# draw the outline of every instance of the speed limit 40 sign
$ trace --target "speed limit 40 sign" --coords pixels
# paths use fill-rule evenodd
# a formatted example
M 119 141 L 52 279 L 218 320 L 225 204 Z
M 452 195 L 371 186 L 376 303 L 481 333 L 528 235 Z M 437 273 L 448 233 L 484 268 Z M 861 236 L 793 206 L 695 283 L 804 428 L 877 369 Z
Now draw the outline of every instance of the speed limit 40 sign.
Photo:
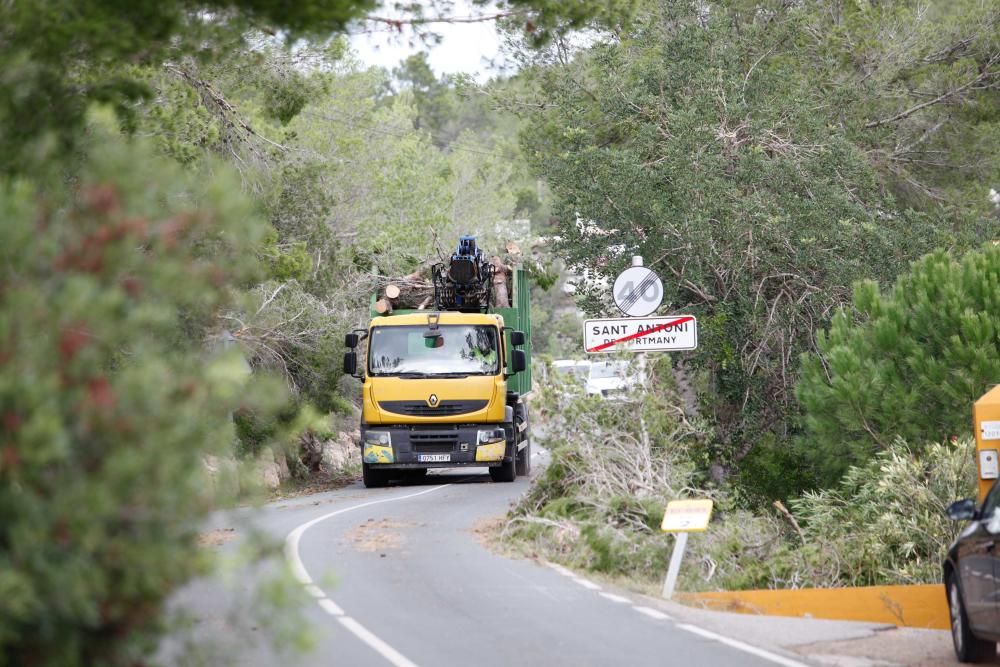
M 656 311 L 662 302 L 664 291 L 662 282 L 654 272 L 642 266 L 632 266 L 621 273 L 615 281 L 613 288 L 614 301 L 622 313 L 630 317 L 644 317 Z

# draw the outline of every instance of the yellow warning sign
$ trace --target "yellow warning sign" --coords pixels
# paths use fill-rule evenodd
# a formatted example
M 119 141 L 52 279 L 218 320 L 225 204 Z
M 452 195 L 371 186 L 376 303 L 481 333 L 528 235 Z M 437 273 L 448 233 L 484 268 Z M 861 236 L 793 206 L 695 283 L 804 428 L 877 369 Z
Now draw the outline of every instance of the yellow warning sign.
M 696 532 L 705 531 L 708 527 L 714 502 L 709 499 L 699 499 L 697 500 L 683 500 L 673 501 L 668 504 L 664 514 L 661 530 L 665 532 Z

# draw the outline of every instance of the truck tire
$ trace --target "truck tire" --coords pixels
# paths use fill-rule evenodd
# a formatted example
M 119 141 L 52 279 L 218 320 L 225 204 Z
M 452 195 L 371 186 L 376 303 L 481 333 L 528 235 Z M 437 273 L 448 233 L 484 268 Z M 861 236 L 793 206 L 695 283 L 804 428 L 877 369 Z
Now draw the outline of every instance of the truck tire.
M 516 458 L 516 474 L 519 476 L 529 476 L 531 469 L 531 442 L 529 437 L 528 443 L 518 454 Z
M 981 663 L 992 661 L 996 655 L 996 643 L 977 638 L 972 634 L 965 609 L 963 597 L 955 573 L 950 572 L 946 581 L 946 589 L 951 621 L 951 631 L 955 652 L 959 661 L 963 663 Z
M 388 484 L 389 478 L 388 471 L 375 469 L 368 463 L 362 463 L 363 481 L 365 488 L 377 488 L 384 487 Z
M 526 446 L 517 453 L 516 462 L 516 474 L 519 476 L 529 476 L 531 468 L 531 441 L 527 407 L 523 402 L 519 402 L 515 408 L 515 429 L 523 424 L 524 428 L 519 437 L 520 441 L 527 441 Z
M 512 451 L 509 461 L 504 461 L 500 466 L 490 467 L 489 472 L 491 479 L 495 482 L 512 482 L 516 479 L 517 473 L 517 431 L 513 430 L 514 443 L 511 447 Z

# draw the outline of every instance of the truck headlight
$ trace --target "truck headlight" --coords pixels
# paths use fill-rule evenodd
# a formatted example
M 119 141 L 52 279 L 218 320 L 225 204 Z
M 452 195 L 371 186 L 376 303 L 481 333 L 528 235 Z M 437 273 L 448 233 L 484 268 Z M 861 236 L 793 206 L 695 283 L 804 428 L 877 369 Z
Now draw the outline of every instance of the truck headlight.
M 383 446 L 387 446 L 391 444 L 391 436 L 389 432 L 383 431 L 366 431 L 364 437 L 365 444 L 370 444 Z
M 478 444 L 484 444 L 502 441 L 506 439 L 505 431 L 502 428 L 498 429 L 482 430 L 478 431 Z

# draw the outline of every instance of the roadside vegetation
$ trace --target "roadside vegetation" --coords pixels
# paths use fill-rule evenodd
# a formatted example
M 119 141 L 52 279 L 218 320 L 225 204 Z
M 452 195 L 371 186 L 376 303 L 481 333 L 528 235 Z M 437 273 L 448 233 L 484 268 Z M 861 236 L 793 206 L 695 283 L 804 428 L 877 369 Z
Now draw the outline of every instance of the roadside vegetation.
M 309 484 L 319 472 L 335 478 L 357 469 L 351 432 L 356 428 L 355 387 L 341 375 L 342 332 L 362 324 L 369 292 L 390 276 L 405 274 L 448 249 L 460 232 L 504 239 L 509 220 L 541 215 L 540 187 L 520 157 L 516 118 L 495 109 L 488 91 L 501 96 L 523 84 L 502 79 L 483 86 L 433 73 L 421 55 L 391 71 L 363 66 L 346 47 L 345 33 L 352 20 L 384 25 L 378 2 L 323 0 L 288 3 L 217 1 L 134 3 L 33 1 L 0 4 L 0 356 L 0 665 L 148 665 L 164 633 L 179 627 L 165 605 L 179 587 L 219 566 L 211 550 L 199 546 L 199 532 L 209 512 L 291 476 Z M 536 44 L 593 21 L 609 23 L 628 14 L 629 2 L 559 3 L 517 0 L 496 5 L 510 15 L 508 28 Z M 433 44 L 433 32 L 420 18 L 448 13 L 443 4 L 406 7 L 398 25 Z M 278 580 L 254 597 L 254 614 L 293 606 L 293 597 Z M 271 633 L 297 646 L 303 639 L 290 614 L 272 614 Z M 251 545 L 249 559 L 271 552 L 267 545 Z
M 433 31 L 424 20 L 442 6 L 407 6 L 402 20 L 379 18 L 380 3 L 357 0 L 146 2 L 0 2 L 0 660 L 0 665 L 144 665 L 173 623 L 164 606 L 174 591 L 218 564 L 197 542 L 204 517 L 258 487 L 351 475 L 357 386 L 341 373 L 342 333 L 364 323 L 370 291 L 449 252 L 457 234 L 475 232 L 487 248 L 507 239 L 517 219 L 543 240 L 523 246 L 536 290 L 536 351 L 564 357 L 576 349 L 576 307 L 594 316 L 610 313 L 601 283 L 641 253 L 669 287 L 663 311 L 696 313 L 702 329 L 699 352 L 652 363 L 649 390 L 626 410 L 552 384 L 542 389 L 537 409 L 555 459 L 514 514 L 503 535 L 546 556 L 585 568 L 649 581 L 665 567 L 666 539 L 656 531 L 665 501 L 708 494 L 720 503 L 716 529 L 692 542 L 700 560 L 688 588 L 927 581 L 953 528 L 939 517 L 942 504 L 970 492 L 968 402 L 996 379 L 998 249 L 978 249 L 999 234 L 990 188 L 1000 188 L 1000 50 L 997 3 L 972 0 L 893 3 L 639 0 L 508 0 L 495 3 L 517 72 L 482 83 L 434 73 L 421 55 L 390 70 L 364 67 L 344 40 L 350 21 L 369 21 L 433 43 Z M 569 301 L 559 289 L 561 272 L 590 276 Z M 291 604 L 278 583 L 266 595 L 275 606 Z
M 873 585 L 893 583 L 931 583 L 939 581 L 941 556 L 961 526 L 947 519 L 944 510 L 954 499 L 975 494 L 974 444 L 971 438 L 914 447 L 898 438 L 862 465 L 850 468 L 836 485 L 764 507 L 749 501 L 738 487 L 711 485 L 699 456 L 707 432 L 705 423 L 686 418 L 672 382 L 669 362 L 656 363 L 647 394 L 627 403 L 584 394 L 576 382 L 555 381 L 546 385 L 535 404 L 536 423 L 546 435 L 539 440 L 551 453 L 552 461 L 511 514 L 499 535 L 504 544 L 523 554 L 594 572 L 652 593 L 658 592 L 670 558 L 672 538 L 659 530 L 667 502 L 677 499 L 703 497 L 716 501 L 711 529 L 691 535 L 679 589 L 688 591 Z
M 666 311 L 699 317 L 699 350 L 656 360 L 654 380 L 626 406 L 581 395 L 558 383 L 545 386 L 539 405 L 554 463 L 514 511 L 503 533 L 532 554 L 654 586 L 665 572 L 670 540 L 658 531 L 665 502 L 682 497 L 712 496 L 718 509 L 710 531 L 691 539 L 692 562 L 681 589 L 769 588 L 940 581 L 939 562 L 958 527 L 943 517 L 948 502 L 974 494 L 970 405 L 999 379 L 1000 337 L 996 299 L 1000 254 L 989 242 L 998 238 L 1000 107 L 1000 6 L 995 3 L 765 3 L 643 3 L 631 25 L 574 53 L 568 44 L 525 55 L 539 83 L 537 95 L 521 101 L 525 153 L 551 190 L 557 254 L 577 273 L 590 276 L 577 289 L 578 302 L 591 317 L 614 313 L 606 284 L 638 253 L 663 277 Z

